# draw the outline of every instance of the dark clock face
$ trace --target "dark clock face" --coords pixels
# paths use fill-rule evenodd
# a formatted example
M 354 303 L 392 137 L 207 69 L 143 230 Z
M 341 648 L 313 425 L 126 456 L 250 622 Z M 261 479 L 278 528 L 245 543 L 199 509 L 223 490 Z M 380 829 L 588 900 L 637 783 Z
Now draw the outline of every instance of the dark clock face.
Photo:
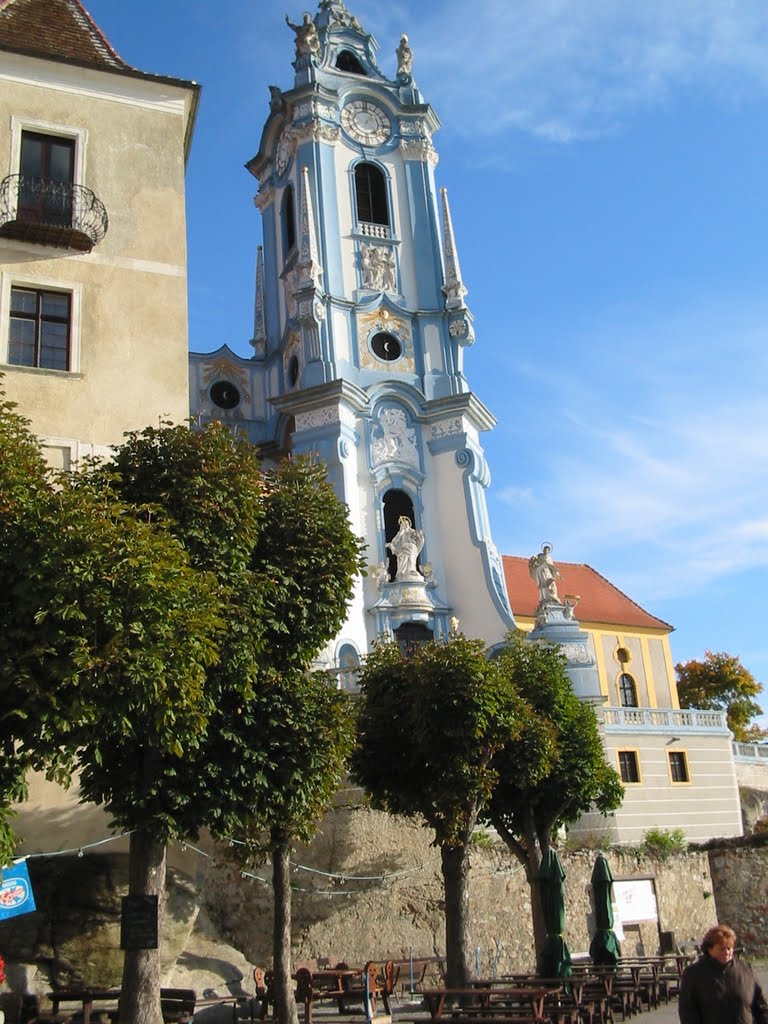
M 218 381 L 210 387 L 210 396 L 213 403 L 220 408 L 227 410 L 235 408 L 240 403 L 240 395 L 239 391 L 235 385 L 226 381 Z
M 371 347 L 375 355 L 380 359 L 386 361 L 392 361 L 398 359 L 402 353 L 402 346 L 399 340 L 389 333 L 383 332 L 379 332 L 372 337 L 371 342 Z

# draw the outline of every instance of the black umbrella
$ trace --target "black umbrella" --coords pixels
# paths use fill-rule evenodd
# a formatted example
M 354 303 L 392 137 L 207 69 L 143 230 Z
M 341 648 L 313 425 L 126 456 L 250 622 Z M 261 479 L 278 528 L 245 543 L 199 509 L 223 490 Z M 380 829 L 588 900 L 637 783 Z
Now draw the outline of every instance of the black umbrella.
M 615 965 L 621 954 L 619 943 L 613 929 L 614 918 L 612 906 L 612 897 L 613 875 L 606 859 L 600 852 L 596 860 L 591 878 L 595 913 L 596 930 L 592 938 L 589 951 L 593 964 Z
M 546 977 L 565 977 L 571 974 L 572 963 L 569 951 L 562 934 L 564 927 L 565 913 L 563 889 L 564 871 L 555 851 L 549 847 L 542 861 L 537 878 L 543 914 L 547 934 L 541 954 L 541 976 Z

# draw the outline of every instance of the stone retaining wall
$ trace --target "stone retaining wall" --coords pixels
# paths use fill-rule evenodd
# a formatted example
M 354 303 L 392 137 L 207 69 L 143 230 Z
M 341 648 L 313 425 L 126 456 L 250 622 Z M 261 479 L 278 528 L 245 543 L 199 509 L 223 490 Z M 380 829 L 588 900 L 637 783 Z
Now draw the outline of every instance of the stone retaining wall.
M 293 902 L 293 959 L 327 956 L 357 963 L 392 955 L 444 954 L 444 907 L 439 852 L 430 845 L 430 833 L 422 827 L 364 808 L 345 808 L 328 815 L 310 848 L 296 851 Z M 91 855 L 50 860 L 46 877 L 41 861 L 30 861 L 40 911 L 0 925 L 0 951 L 10 963 L 21 962 L 40 972 L 34 988 L 44 991 L 53 983 L 107 983 L 119 981 L 119 896 L 125 885 L 124 856 Z M 250 965 L 271 962 L 272 901 L 268 865 L 254 870 L 266 883 L 250 877 L 225 859 L 225 851 L 205 845 L 209 859 L 189 850 L 182 856 L 191 877 L 174 883 L 164 939 L 168 970 L 164 983 L 232 991 L 233 982 L 250 990 Z M 768 847 L 730 846 L 710 852 L 687 852 L 661 861 L 626 850 L 611 850 L 607 856 L 615 878 L 653 878 L 660 922 L 645 922 L 627 931 L 624 953 L 656 952 L 660 930 L 673 932 L 677 942 L 696 942 L 718 918 L 731 924 L 753 955 L 768 955 Z M 533 966 L 530 894 L 522 868 L 498 839 L 487 836 L 472 849 L 470 879 L 471 940 L 479 974 L 530 970 Z M 566 872 L 566 938 L 572 953 L 588 950 L 592 926 L 589 882 L 597 852 L 563 850 L 560 855 Z M 112 863 L 108 872 L 97 865 Z
M 738 941 L 746 946 L 750 957 L 768 957 L 768 846 L 724 846 L 709 852 L 710 869 L 715 895 L 717 913 L 720 921 L 729 924 L 736 930 Z
M 445 950 L 443 900 L 439 852 L 431 846 L 428 830 L 368 809 L 349 809 L 329 814 L 311 847 L 297 852 L 293 860 L 303 867 L 296 873 L 293 900 L 294 959 L 328 956 L 358 962 L 391 954 L 441 954 Z M 474 849 L 471 862 L 471 935 L 481 974 L 527 970 L 533 967 L 530 891 L 522 868 L 497 838 Z M 653 877 L 659 906 L 659 927 L 647 922 L 627 933 L 626 952 L 637 952 L 638 941 L 649 954 L 658 950 L 659 929 L 674 932 L 677 941 L 698 941 L 716 917 L 707 853 L 680 853 L 663 862 L 629 852 L 612 851 L 607 855 L 615 877 Z M 201 893 L 210 914 L 230 941 L 253 963 L 267 964 L 271 957 L 271 898 L 269 886 L 242 878 L 240 870 L 214 860 Z M 566 872 L 566 938 L 572 952 L 588 950 L 592 927 L 589 883 L 596 851 L 564 852 L 560 855 Z M 371 880 L 341 880 L 334 875 L 367 877 Z M 260 869 L 257 874 L 268 878 L 268 869 Z

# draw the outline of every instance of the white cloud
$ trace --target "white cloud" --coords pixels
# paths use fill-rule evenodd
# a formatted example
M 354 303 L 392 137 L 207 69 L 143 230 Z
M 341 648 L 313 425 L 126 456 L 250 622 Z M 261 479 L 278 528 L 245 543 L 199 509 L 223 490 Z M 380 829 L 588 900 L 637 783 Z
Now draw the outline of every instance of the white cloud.
M 534 493 L 532 488 L 526 487 L 507 486 L 498 492 L 497 497 L 500 502 L 507 506 L 513 507 L 530 504 L 534 502 Z
M 406 13 L 401 6 L 371 12 L 364 22 L 380 35 L 384 51 L 382 63 L 388 67 L 386 48 L 399 30 L 408 29 L 415 50 L 415 77 L 436 104 L 452 109 L 452 124 L 468 133 L 493 134 L 515 128 L 553 141 L 564 142 L 612 130 L 624 114 L 635 109 L 667 103 L 677 89 L 702 88 L 736 103 L 743 94 L 768 90 L 768 5 L 762 0 L 606 0 L 595 2 L 577 0 L 476 0 L 469 13 L 464 0 L 450 0 Z

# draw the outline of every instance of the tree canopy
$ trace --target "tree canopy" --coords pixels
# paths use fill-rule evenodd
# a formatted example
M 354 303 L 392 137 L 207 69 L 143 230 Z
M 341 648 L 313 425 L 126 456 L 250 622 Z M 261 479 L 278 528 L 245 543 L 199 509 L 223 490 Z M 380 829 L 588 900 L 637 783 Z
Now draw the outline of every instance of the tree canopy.
M 416 645 L 405 651 L 393 643 L 378 643 L 365 662 L 360 679 L 359 743 L 351 761 L 352 774 L 368 791 L 374 806 L 402 816 L 420 815 L 435 833 L 435 843 L 440 847 L 445 893 L 447 974 L 450 985 L 463 985 L 469 976 L 468 881 L 470 840 L 475 826 L 499 779 L 496 759 L 505 747 L 520 737 L 530 711 L 513 682 L 497 663 L 488 660 L 483 643 L 455 634 L 447 641 Z M 540 768 L 533 755 L 525 768 L 533 774 Z
M 743 665 L 738 657 L 722 652 L 717 653 L 707 650 L 703 660 L 691 660 L 676 665 L 678 695 L 681 707 L 726 711 L 727 723 L 737 741 L 746 741 L 757 734 L 748 727 L 754 717 L 762 714 L 762 708 L 753 698 L 762 693 L 763 687 Z
M 252 446 L 217 424 L 202 431 L 166 426 L 131 434 L 108 462 L 88 466 L 51 484 L 25 422 L 7 405 L 0 409 L 0 434 L 10 442 L 0 467 L 0 681 L 10 738 L 0 751 L 0 771 L 11 796 L 22 795 L 22 764 L 78 771 L 83 798 L 104 805 L 117 825 L 131 830 L 131 893 L 163 893 L 166 840 L 193 837 L 205 825 L 218 837 L 236 832 L 245 819 L 269 833 L 280 817 L 282 844 L 308 836 L 340 774 L 351 736 L 348 703 L 325 682 L 305 677 L 307 666 L 343 624 L 362 552 L 321 466 L 297 459 L 264 473 Z M 132 1022 L 157 1019 L 160 962 L 154 950 L 126 953 L 124 1016 Z

